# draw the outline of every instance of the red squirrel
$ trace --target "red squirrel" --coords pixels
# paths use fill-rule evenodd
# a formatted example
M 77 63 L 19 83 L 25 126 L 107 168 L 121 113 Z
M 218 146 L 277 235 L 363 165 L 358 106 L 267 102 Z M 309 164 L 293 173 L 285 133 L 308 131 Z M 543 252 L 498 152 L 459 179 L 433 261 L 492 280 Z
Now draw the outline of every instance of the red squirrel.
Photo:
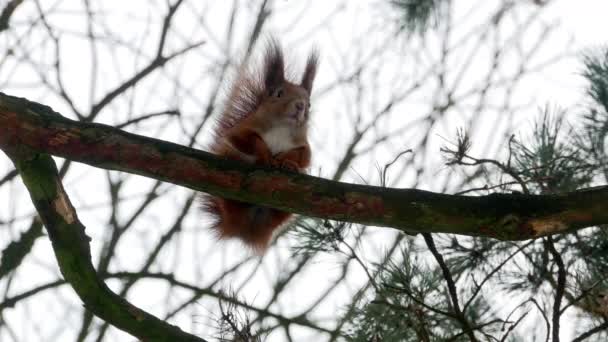
M 307 137 L 307 130 L 310 106 L 310 96 L 318 62 L 318 54 L 314 50 L 309 56 L 299 84 L 288 80 L 285 75 L 285 64 L 282 50 L 276 40 L 270 39 L 266 47 L 262 69 L 241 68 L 229 91 L 224 108 L 219 117 L 215 129 L 215 138 L 209 149 L 213 153 L 229 158 L 257 164 L 279 167 L 299 172 L 305 171 L 310 164 L 311 152 Z M 237 238 L 257 252 L 266 251 L 274 232 L 282 228 L 293 214 L 270 208 L 206 195 L 203 198 L 203 210 L 210 214 L 214 219 L 212 226 L 220 239 Z

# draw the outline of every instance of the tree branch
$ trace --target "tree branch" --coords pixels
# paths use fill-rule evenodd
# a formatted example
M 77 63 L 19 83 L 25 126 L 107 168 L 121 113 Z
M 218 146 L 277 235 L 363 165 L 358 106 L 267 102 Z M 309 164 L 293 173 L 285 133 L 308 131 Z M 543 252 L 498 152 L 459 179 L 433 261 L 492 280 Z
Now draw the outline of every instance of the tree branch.
M 608 201 L 608 186 L 595 187 L 567 193 L 543 195 L 511 194 L 496 194 L 481 196 L 448 195 L 413 189 L 393 189 L 336 182 L 311 176 L 224 159 L 206 152 L 151 138 L 125 132 L 106 125 L 73 121 L 63 117 L 48 107 L 34 102 L 0 93 L 0 149 L 24 148 L 81 162 L 100 168 L 123 171 L 169 182 L 214 195 L 263 205 L 304 215 L 370 225 L 392 227 L 409 233 L 416 232 L 450 233 L 497 238 L 504 240 L 521 240 L 567 232 L 587 227 L 608 223 L 608 211 L 605 206 Z
M 423 236 L 427 246 L 433 255 L 439 265 L 445 280 L 446 280 L 449 295 L 452 302 L 452 308 L 456 319 L 462 325 L 463 331 L 469 337 L 470 341 L 476 342 L 477 339 L 471 326 L 467 320 L 464 313 L 460 308 L 456 284 L 446 263 L 443 257 L 436 247 L 432 235 L 428 233 L 424 233 Z
M 566 284 L 567 271 L 561 255 L 556 248 L 552 237 L 547 237 L 546 245 L 554 260 L 558 268 L 557 279 L 557 285 L 555 292 L 553 311 L 553 315 L 552 338 L 553 342 L 559 342 L 560 340 L 559 334 L 560 328 L 561 307 L 562 299 L 563 298 Z
M 3 9 L 0 13 L 0 32 L 4 31 L 5 30 L 9 27 L 9 23 L 10 19 L 14 12 L 17 8 L 23 1 L 24 0 L 12 0 L 7 3 L 6 4 Z
M 91 259 L 89 240 L 85 233 L 85 228 L 80 221 L 62 185 L 55 162 L 49 155 L 32 153 L 22 146 L 10 146 L 4 150 L 14 163 L 46 228 L 62 274 L 84 303 L 87 309 L 102 319 L 144 341 L 205 341 L 200 338 L 182 331 L 179 327 L 167 323 L 134 306 L 111 291 L 95 271 Z

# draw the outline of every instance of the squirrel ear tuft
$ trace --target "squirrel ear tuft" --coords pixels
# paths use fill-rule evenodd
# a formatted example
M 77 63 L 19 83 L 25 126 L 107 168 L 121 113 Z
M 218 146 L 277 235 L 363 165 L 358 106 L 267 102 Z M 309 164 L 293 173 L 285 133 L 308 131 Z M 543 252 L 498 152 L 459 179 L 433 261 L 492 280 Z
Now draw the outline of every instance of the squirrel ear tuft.
M 302 77 L 301 86 L 307 90 L 310 94 L 312 90 L 313 83 L 316 73 L 318 65 L 319 55 L 318 50 L 314 49 L 309 56 L 307 60 L 306 66 Z
M 285 67 L 283 53 L 277 40 L 271 37 L 268 42 L 264 59 L 265 63 L 263 76 L 264 78 L 264 83 L 266 90 L 271 91 L 279 87 L 283 84 L 285 79 L 284 72 Z

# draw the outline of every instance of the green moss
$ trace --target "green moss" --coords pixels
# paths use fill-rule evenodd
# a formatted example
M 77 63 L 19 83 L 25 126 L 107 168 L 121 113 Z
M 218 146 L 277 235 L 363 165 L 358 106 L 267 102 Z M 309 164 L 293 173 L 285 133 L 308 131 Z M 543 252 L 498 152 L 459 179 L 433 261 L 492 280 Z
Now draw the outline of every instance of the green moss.
M 41 154 L 32 154 L 23 158 L 20 157 L 15 163 L 15 165 L 20 174 L 23 181 L 30 193 L 32 200 L 35 201 L 47 198 L 52 198 L 56 197 L 57 191 L 57 185 L 53 178 L 47 175 L 51 174 L 56 171 L 56 166 L 54 161 L 49 155 Z

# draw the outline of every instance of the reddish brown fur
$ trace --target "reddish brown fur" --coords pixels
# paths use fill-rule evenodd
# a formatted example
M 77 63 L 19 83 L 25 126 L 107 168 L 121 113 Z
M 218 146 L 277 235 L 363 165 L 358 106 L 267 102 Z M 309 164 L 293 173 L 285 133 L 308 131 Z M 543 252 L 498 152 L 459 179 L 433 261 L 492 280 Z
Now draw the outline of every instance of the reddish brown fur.
M 309 57 L 300 84 L 293 83 L 285 79 L 285 66 L 281 49 L 276 41 L 270 39 L 263 62 L 264 67 L 259 71 L 242 69 L 239 76 L 232 85 L 224 110 L 220 116 L 216 127 L 214 143 L 209 147 L 212 152 L 233 159 L 284 168 L 294 171 L 303 172 L 310 165 L 311 153 L 307 138 L 307 126 L 310 96 L 316 71 L 318 58 L 314 51 Z M 260 253 L 265 250 L 272 239 L 273 233 L 288 221 L 293 214 L 269 208 L 211 196 L 203 196 L 203 208 L 215 218 L 213 226 L 220 238 L 237 238 Z M 265 135 L 270 141 L 264 141 Z

